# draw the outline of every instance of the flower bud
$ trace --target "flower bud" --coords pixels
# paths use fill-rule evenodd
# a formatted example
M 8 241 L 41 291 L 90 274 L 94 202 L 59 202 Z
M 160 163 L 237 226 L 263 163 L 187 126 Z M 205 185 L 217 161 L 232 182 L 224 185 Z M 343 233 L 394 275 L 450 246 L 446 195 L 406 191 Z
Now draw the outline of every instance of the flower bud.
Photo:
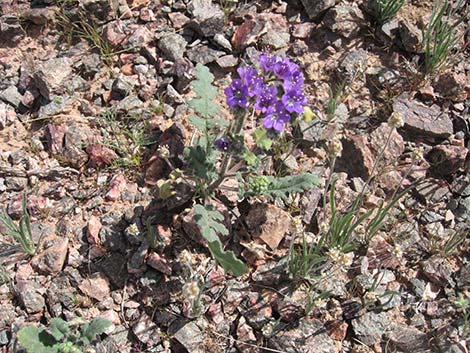
M 388 120 L 388 125 L 392 128 L 400 128 L 404 126 L 404 122 L 402 114 L 398 112 L 395 112 L 391 114 Z

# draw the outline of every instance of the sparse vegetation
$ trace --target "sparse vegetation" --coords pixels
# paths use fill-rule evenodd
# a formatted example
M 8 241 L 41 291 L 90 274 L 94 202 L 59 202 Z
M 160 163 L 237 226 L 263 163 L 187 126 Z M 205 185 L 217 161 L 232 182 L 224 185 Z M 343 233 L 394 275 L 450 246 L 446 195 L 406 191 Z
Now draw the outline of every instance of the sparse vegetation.
M 0 220 L 1 224 L 4 229 L 4 233 L 1 234 L 0 245 L 0 256 L 2 259 L 20 251 L 28 256 L 33 256 L 36 252 L 36 245 L 34 242 L 32 234 L 30 218 L 26 205 L 26 197 L 23 196 L 22 207 L 23 214 L 17 225 L 4 210 L 0 211 Z
M 451 6 L 448 0 L 435 0 L 431 17 L 424 32 L 425 53 L 424 68 L 425 74 L 430 74 L 440 70 L 445 65 L 463 34 L 458 32 L 458 27 L 465 17 L 457 15 L 457 10 L 464 6 L 464 1 L 459 0 L 455 6 Z
M 396 17 L 397 14 L 404 4 L 406 0 L 374 0 L 372 1 L 375 12 L 375 17 L 378 25 L 382 25 L 387 22 Z

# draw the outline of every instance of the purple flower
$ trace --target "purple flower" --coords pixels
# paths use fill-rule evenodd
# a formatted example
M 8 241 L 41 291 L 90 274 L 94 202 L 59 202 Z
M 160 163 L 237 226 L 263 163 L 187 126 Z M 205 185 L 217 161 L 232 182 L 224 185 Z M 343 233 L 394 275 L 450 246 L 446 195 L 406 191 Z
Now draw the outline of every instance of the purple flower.
M 295 72 L 299 69 L 297 64 L 293 63 L 290 59 L 286 58 L 282 59 L 284 60 L 278 61 L 273 65 L 273 71 L 276 76 L 281 79 L 286 80 L 287 80 L 292 77 Z
M 266 54 L 263 54 L 258 57 L 258 59 L 259 63 L 262 69 L 265 73 L 270 72 L 273 70 L 273 67 L 276 61 L 279 57 L 276 56 L 272 57 Z
M 301 114 L 304 110 L 304 106 L 308 103 L 300 88 L 293 88 L 284 94 L 281 99 L 284 106 L 287 111 L 291 113 L 296 113 Z
M 267 113 L 268 111 L 273 110 L 277 99 L 278 90 L 276 86 L 272 85 L 264 85 L 260 90 L 259 94 L 258 94 L 256 102 L 254 106 L 255 109 L 259 110 L 263 113 Z
M 225 88 L 224 92 L 227 98 L 227 104 L 232 108 L 238 107 L 245 108 L 248 106 L 247 96 L 248 94 L 248 87 L 239 79 L 234 79 L 231 84 L 226 88 Z
M 255 69 L 251 67 L 245 66 L 246 67 L 241 67 L 237 69 L 237 71 L 242 81 L 248 88 L 248 96 L 252 97 L 259 93 L 259 90 L 263 83 L 263 81 L 261 77 L 260 77 Z
M 263 126 L 267 129 L 274 129 L 279 132 L 283 131 L 285 125 L 291 118 L 288 112 L 284 108 L 282 102 L 277 101 L 275 109 L 271 113 L 267 114 L 263 122 Z
M 304 76 L 300 70 L 296 70 L 292 73 L 293 74 L 286 79 L 285 78 L 283 85 L 284 91 L 288 91 L 291 89 L 295 88 L 299 88 L 303 85 L 304 81 Z
M 215 141 L 215 145 L 218 150 L 221 151 L 227 151 L 229 148 L 229 141 L 227 137 L 223 136 Z

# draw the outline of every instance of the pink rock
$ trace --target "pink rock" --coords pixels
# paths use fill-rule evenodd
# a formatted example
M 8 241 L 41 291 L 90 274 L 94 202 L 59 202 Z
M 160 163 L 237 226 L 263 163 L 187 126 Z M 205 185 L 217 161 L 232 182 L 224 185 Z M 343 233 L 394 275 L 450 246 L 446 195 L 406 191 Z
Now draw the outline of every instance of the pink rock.
M 87 147 L 86 151 L 89 156 L 89 163 L 91 167 L 101 168 L 109 165 L 118 158 L 117 154 L 109 148 L 100 144 L 94 144 Z
M 168 275 L 172 275 L 172 270 L 171 266 L 168 262 L 168 260 L 160 256 L 159 254 L 153 252 L 148 256 L 147 260 L 147 264 L 158 271 Z
M 111 45 L 115 46 L 119 45 L 124 41 L 127 36 L 124 32 L 124 26 L 122 22 L 123 21 L 118 20 L 110 22 L 103 27 L 103 35 L 104 39 L 108 41 Z
M 98 217 L 94 216 L 91 216 L 88 222 L 87 227 L 87 239 L 89 244 L 92 245 L 96 245 L 100 244 L 100 240 L 99 235 L 102 225 Z
M 190 18 L 179 12 L 173 12 L 168 15 L 168 16 L 173 25 L 173 26 L 175 29 L 179 29 L 183 27 L 189 23 L 190 22 Z
M 258 238 L 267 245 L 268 245 L 271 250 L 275 250 L 289 230 L 291 221 L 289 214 L 285 211 L 273 205 L 267 204 L 259 203 L 254 205 L 247 215 L 246 220 L 248 226 L 253 232 L 253 238 Z
M 219 324 L 223 322 L 225 318 L 222 310 L 222 306 L 221 302 L 219 302 L 210 305 L 207 311 L 207 314 L 215 324 Z
M 61 271 L 64 265 L 67 254 L 68 246 L 68 238 L 60 237 L 54 240 L 51 246 L 46 249 L 35 257 L 32 262 L 33 266 L 39 271 L 45 274 L 56 274 Z
M 426 159 L 431 163 L 431 170 L 435 173 L 442 176 L 450 175 L 464 168 L 467 155 L 469 154 L 469 150 L 463 146 L 453 145 L 440 145 L 435 147 L 427 154 Z
M 63 152 L 64 147 L 64 141 L 66 129 L 65 125 L 58 125 L 48 124 L 45 131 L 45 135 L 48 147 L 50 152 L 54 154 Z
M 126 188 L 127 183 L 126 180 L 125 176 L 123 174 L 119 174 L 115 176 L 111 180 L 110 184 L 110 188 L 106 195 L 105 194 L 105 199 L 109 201 L 115 201 L 119 199 L 121 195 L 121 194 Z
M 305 39 L 309 37 L 312 32 L 313 28 L 315 27 L 313 23 L 307 22 L 295 25 L 293 30 L 292 35 L 294 38 Z
M 103 274 L 99 273 L 95 273 L 89 278 L 82 281 L 82 282 L 78 287 L 84 294 L 99 301 L 103 300 L 110 295 L 109 281 Z

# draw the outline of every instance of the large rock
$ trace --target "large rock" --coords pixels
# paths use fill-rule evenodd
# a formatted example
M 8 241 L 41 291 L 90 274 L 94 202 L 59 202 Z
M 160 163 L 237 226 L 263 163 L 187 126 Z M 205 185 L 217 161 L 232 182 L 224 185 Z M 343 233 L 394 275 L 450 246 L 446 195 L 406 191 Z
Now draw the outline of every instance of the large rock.
M 158 48 L 164 53 L 167 58 L 171 60 L 175 60 L 183 58 L 183 57 L 187 43 L 185 39 L 181 35 L 177 34 L 169 34 L 163 36 L 158 43 Z
M 388 318 L 387 313 L 383 312 L 377 313 L 372 312 L 368 312 L 360 317 L 356 319 L 352 320 L 352 324 L 353 330 L 357 339 L 361 342 L 366 345 L 371 346 L 377 343 L 381 342 L 383 334 L 389 329 L 390 323 Z
M 373 167 L 386 142 L 390 129 L 386 123 L 382 123 L 375 131 L 371 133 L 369 137 L 363 134 L 347 134 L 342 141 L 343 145 L 343 150 L 342 155 L 338 162 L 339 169 L 347 171 L 350 176 L 358 176 L 367 179 L 373 171 Z M 400 157 L 404 150 L 404 142 L 402 137 L 397 131 L 393 131 L 390 140 L 389 146 L 383 152 L 383 163 L 388 164 L 395 161 Z
M 441 111 L 441 110 L 436 104 L 429 107 L 416 101 L 403 97 L 398 97 L 392 106 L 394 111 L 402 114 L 405 124 L 405 128 L 411 132 L 434 138 L 449 138 L 453 132 L 453 125 L 451 120 L 447 113 Z
M 303 4 L 307 14 L 311 19 L 315 19 L 316 18 L 325 11 L 332 7 L 338 2 L 340 1 L 336 0 L 301 0 L 302 4 Z
M 50 100 L 52 92 L 58 92 L 63 90 L 64 86 L 63 84 L 65 80 L 72 72 L 72 63 L 70 59 L 65 57 L 51 59 L 41 64 L 37 70 L 34 75 L 34 80 L 36 85 L 40 92 L 46 99 Z
M 290 224 L 290 218 L 287 212 L 273 205 L 258 203 L 253 206 L 246 218 L 247 225 L 253 232 L 253 236 L 255 239 L 259 239 L 273 250 L 277 248 L 279 244 L 289 230 Z
M 218 5 L 214 3 L 210 0 L 192 0 L 188 6 L 188 9 L 192 15 L 192 19 L 189 25 L 193 28 L 203 36 L 212 37 L 218 33 L 222 33 L 224 28 L 225 22 L 225 15 Z
M 319 320 L 313 319 L 309 320 L 305 319 L 301 319 L 299 325 L 295 328 L 288 331 L 282 331 L 277 333 L 270 338 L 268 343 L 269 347 L 287 353 L 296 353 L 300 352 L 307 353 L 336 353 L 335 345 L 333 340 L 328 335 L 325 327 Z
M 347 4 L 341 4 L 329 10 L 325 16 L 324 21 L 327 27 L 331 29 L 334 32 L 344 37 L 348 38 L 358 34 L 361 28 L 365 23 L 364 15 L 356 4 L 349 5 Z
M 47 274 L 55 274 L 61 271 L 63 267 L 67 255 L 68 247 L 68 238 L 60 237 L 55 239 L 49 247 L 35 257 L 32 263 L 40 272 Z
M 399 30 L 401 41 L 406 51 L 413 53 L 424 53 L 423 36 L 422 31 L 414 25 L 407 21 L 404 20 L 399 22 Z

